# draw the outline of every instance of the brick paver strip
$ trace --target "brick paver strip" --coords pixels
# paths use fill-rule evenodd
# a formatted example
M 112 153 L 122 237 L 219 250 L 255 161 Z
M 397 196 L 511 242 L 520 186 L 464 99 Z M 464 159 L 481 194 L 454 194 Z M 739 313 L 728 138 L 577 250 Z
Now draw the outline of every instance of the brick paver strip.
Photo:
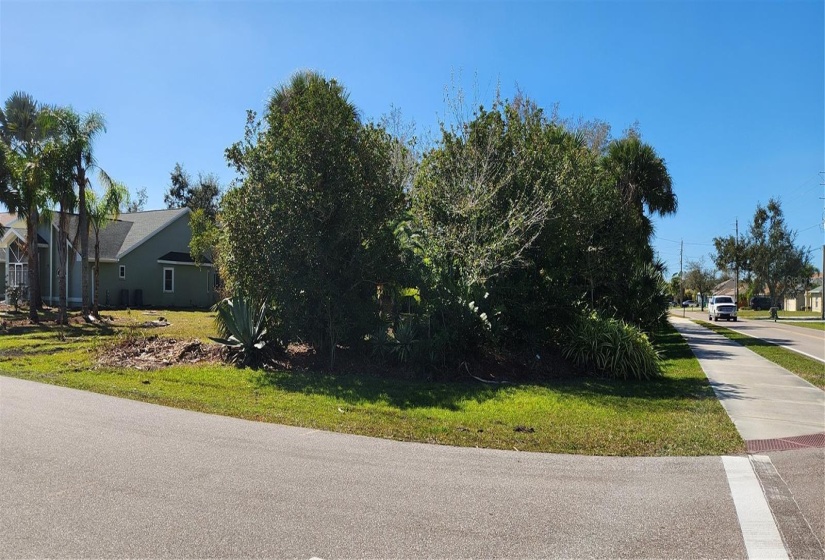
M 746 443 L 748 453 L 755 453 L 771 451 L 779 451 L 808 448 L 825 448 L 825 432 L 822 433 L 782 438 L 754 440 L 747 440 Z

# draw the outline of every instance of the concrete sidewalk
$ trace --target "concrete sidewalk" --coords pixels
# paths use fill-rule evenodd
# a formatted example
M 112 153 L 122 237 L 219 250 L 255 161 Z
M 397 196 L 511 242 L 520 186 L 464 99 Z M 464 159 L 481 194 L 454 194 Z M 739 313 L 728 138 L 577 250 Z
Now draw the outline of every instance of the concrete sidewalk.
M 779 366 L 726 338 L 687 319 L 671 316 L 670 321 L 686 340 L 700 363 L 720 401 L 748 446 L 749 452 L 810 447 L 821 447 L 825 436 L 825 392 Z

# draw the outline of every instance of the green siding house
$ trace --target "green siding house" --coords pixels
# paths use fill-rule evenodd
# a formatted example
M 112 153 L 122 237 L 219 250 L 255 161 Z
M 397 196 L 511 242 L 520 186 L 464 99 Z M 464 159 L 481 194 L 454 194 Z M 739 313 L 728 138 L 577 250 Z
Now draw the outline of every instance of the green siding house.
M 105 307 L 209 307 L 216 301 L 215 276 L 211 262 L 204 258 L 200 266 L 196 266 L 189 253 L 191 230 L 189 225 L 190 209 L 184 208 L 121 214 L 119 219 L 108 223 L 100 232 L 99 239 L 90 230 L 89 241 L 89 262 L 93 265 L 95 243 L 99 245 L 100 261 L 99 303 Z M 9 214 L 0 215 L 5 230 L 0 242 L 0 295 L 4 294 L 7 287 L 20 285 L 26 290 L 28 281 L 28 267 L 25 254 L 26 236 L 25 221 Z M 53 305 L 58 304 L 57 265 L 58 216 L 56 212 L 50 223 L 41 224 L 38 230 L 41 290 L 44 302 Z M 66 284 L 69 304 L 76 307 L 81 303 L 81 272 L 76 215 L 70 215 L 68 221 L 69 240 Z M 90 289 L 94 289 L 90 265 Z

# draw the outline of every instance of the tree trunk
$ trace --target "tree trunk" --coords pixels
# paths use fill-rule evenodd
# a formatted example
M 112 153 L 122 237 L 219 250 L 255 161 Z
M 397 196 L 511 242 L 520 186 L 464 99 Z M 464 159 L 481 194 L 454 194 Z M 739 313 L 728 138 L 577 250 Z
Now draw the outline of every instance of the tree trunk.
M 34 323 L 39 323 L 38 309 L 40 302 L 39 279 L 39 260 L 37 230 L 37 226 L 39 222 L 39 214 L 36 206 L 34 204 L 29 210 L 29 215 L 27 221 L 27 239 L 29 306 L 29 320 Z
M 67 309 L 67 288 L 66 284 L 67 268 L 68 235 L 66 222 L 67 218 L 64 211 L 65 206 L 62 202 L 59 219 L 58 245 L 57 250 L 58 255 L 57 274 L 59 289 L 58 324 L 65 324 L 68 322 Z
M 329 330 L 328 334 L 329 354 L 328 368 L 331 372 L 333 370 L 335 361 L 335 351 L 336 341 L 334 332 L 334 328 L 331 309 L 331 305 L 327 303 L 328 328 Z
M 78 157 L 78 174 L 77 178 L 78 186 L 78 201 L 79 211 L 78 224 L 80 236 L 81 269 L 81 309 L 83 318 L 88 318 L 90 311 L 90 303 L 88 265 L 89 256 L 88 239 L 89 229 L 87 208 L 86 207 L 86 180 L 85 171 L 82 165 L 82 159 Z
M 94 281 L 93 309 L 92 313 L 95 318 L 99 318 L 99 261 L 100 257 L 99 252 L 99 230 L 95 229 L 94 260 L 93 269 Z

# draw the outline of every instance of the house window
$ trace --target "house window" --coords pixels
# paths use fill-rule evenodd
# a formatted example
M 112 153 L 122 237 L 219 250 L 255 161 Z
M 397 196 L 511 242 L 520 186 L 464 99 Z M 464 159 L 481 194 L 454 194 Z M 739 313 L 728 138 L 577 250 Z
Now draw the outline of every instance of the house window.
M 163 268 L 163 292 L 168 293 L 174 293 L 174 268 Z
M 28 280 L 28 266 L 24 263 L 9 263 L 9 287 L 23 287 L 27 286 Z
M 125 265 L 120 265 L 119 268 L 119 278 L 121 279 L 125 279 L 126 277 L 126 272 Z
M 7 260 L 8 272 L 8 277 L 9 287 L 26 287 L 28 284 L 28 269 L 27 258 L 23 246 L 19 241 L 16 241 L 9 247 Z

